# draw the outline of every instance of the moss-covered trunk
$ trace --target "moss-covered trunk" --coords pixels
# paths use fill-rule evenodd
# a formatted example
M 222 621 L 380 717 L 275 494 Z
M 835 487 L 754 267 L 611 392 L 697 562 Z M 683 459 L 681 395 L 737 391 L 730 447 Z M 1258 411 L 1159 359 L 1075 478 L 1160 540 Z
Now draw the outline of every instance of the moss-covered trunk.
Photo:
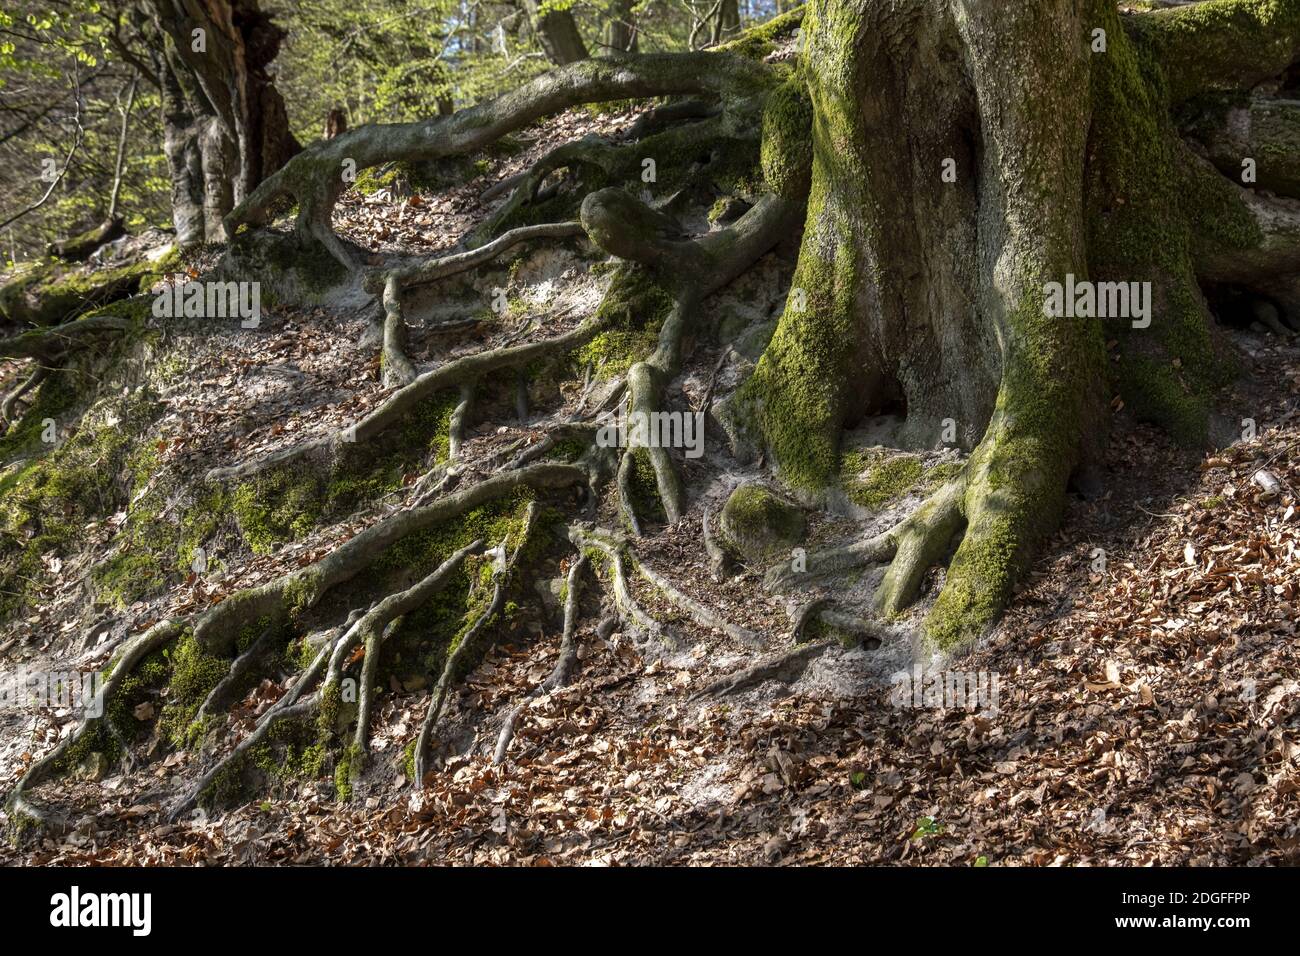
M 876 598 L 882 612 L 896 614 L 915 597 L 925 570 L 942 559 L 957 532 L 961 540 L 924 629 L 939 647 L 967 642 L 995 621 L 1036 548 L 1059 520 L 1068 478 L 1101 449 L 1106 401 L 1117 392 L 1133 412 L 1191 446 L 1206 443 L 1217 391 L 1231 379 L 1234 365 L 1215 333 L 1204 289 L 1246 297 L 1273 328 L 1300 321 L 1300 198 L 1293 184 L 1293 66 L 1300 58 L 1300 0 L 1218 0 L 1153 13 L 1121 14 L 1113 0 L 1055 0 L 1009 5 L 967 0 L 813 0 L 805 19 L 805 52 L 792 91 L 771 100 L 764 132 L 764 169 L 774 190 L 797 181 L 800 89 L 811 104 L 811 179 L 805 234 L 789 302 L 767 352 L 736 403 L 742 420 L 755 421 L 786 482 L 815 495 L 836 479 L 842 432 L 874 410 L 904 409 L 897 445 L 928 448 L 955 440 L 972 452 L 956 487 L 941 488 L 918 513 L 887 536 L 893 561 Z
M 812 106 L 812 176 L 806 228 L 792 293 L 771 345 L 744 391 L 786 482 L 811 492 L 825 488 L 837 475 L 841 433 L 866 414 L 890 407 L 906 409 L 898 445 L 934 448 L 953 435 L 972 455 L 957 487 L 937 494 L 922 517 L 900 531 L 896 558 L 876 599 L 883 612 L 897 612 L 913 599 L 925 566 L 943 556 L 955 528 L 965 530 L 925 629 L 944 647 L 970 639 L 994 621 L 1035 549 L 1058 522 L 1068 479 L 1099 431 L 1105 395 L 1100 322 L 1046 314 L 1048 284 L 1088 277 L 1084 181 L 1090 122 L 1093 19 L 1068 0 L 1011 5 L 931 0 L 815 0 L 807 14 L 802 75 Z

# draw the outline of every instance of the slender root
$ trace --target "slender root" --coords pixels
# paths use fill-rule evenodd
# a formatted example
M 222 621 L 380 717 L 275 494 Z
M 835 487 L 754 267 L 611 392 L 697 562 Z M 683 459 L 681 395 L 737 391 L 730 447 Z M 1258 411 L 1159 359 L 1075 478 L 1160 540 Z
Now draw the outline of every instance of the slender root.
M 516 563 L 532 535 L 538 511 L 537 503 L 533 502 L 529 506 L 525 517 L 523 534 L 514 554 L 507 559 L 500 555 L 498 566 L 493 573 L 493 594 L 487 606 L 463 635 L 448 657 L 431 695 L 428 708 L 415 744 L 414 759 L 414 786 L 421 788 L 428 769 L 428 752 L 452 686 L 457 677 L 468 665 L 471 655 L 477 652 L 477 638 L 490 622 L 500 614 Z M 500 547 L 504 550 L 504 541 Z
M 415 380 L 417 373 L 406 353 L 407 328 L 400 299 L 401 290 L 398 278 L 390 274 L 385 284 L 382 298 L 385 313 L 382 354 L 383 386 L 388 387 L 398 387 L 408 385 Z
M 625 559 L 625 550 L 618 535 L 596 529 L 585 529 L 575 525 L 570 527 L 569 534 L 570 541 L 580 548 L 592 547 L 600 551 L 608 558 L 615 606 L 620 618 L 635 631 L 648 638 L 655 638 L 670 646 L 680 646 L 681 641 L 671 630 L 657 621 L 640 607 L 632 595 L 628 582 Z
M 460 456 L 464 439 L 464 433 L 468 416 L 472 405 L 475 392 L 475 384 L 470 381 L 461 386 L 459 400 L 451 415 L 449 423 L 448 446 L 448 461 L 456 461 Z
M 708 697 L 724 696 L 740 692 L 769 680 L 779 680 L 787 684 L 796 679 L 806 668 L 810 662 L 831 648 L 835 642 L 827 640 L 802 644 L 792 649 L 770 656 L 749 667 L 713 682 L 693 695 L 690 700 L 698 701 Z
M 40 365 L 5 397 L 0 407 L 0 423 L 7 426 L 14 421 L 14 411 L 17 403 L 24 395 L 42 382 L 50 373 L 51 369 L 45 365 Z
M 555 666 L 550 675 L 527 694 L 524 699 L 514 706 L 506 717 L 499 735 L 493 759 L 494 766 L 504 763 L 518 721 L 529 701 L 568 684 L 577 661 L 577 646 L 576 637 L 582 577 L 589 563 L 588 557 L 583 553 L 571 567 L 568 574 L 563 629 L 559 655 Z

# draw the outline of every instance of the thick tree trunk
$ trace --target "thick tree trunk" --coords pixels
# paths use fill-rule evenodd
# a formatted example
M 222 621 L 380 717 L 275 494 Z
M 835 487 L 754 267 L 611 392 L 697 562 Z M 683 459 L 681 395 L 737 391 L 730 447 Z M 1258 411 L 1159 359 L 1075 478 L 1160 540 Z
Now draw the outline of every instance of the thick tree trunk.
M 1035 549 L 1057 523 L 1069 474 L 1100 448 L 1107 383 L 1101 343 L 1114 338 L 1116 385 L 1131 409 L 1191 443 L 1204 442 L 1213 392 L 1227 377 L 1198 280 L 1253 288 L 1289 309 L 1300 270 L 1300 205 L 1245 190 L 1180 141 L 1171 117 L 1174 106 L 1208 92 L 1250 85 L 1284 72 L 1300 52 L 1300 3 L 1224 0 L 1122 19 L 1113 0 L 1051 0 L 1009 5 L 969 0 L 812 0 L 803 27 L 808 42 L 801 77 L 812 107 L 811 185 L 805 234 L 789 302 L 770 346 L 737 400 L 741 423 L 754 416 L 786 482 L 815 495 L 835 480 L 842 431 L 867 414 L 892 406 L 906 409 L 898 445 L 934 448 L 948 424 L 972 454 L 956 487 L 941 488 L 914 517 L 865 551 L 894 558 L 876 597 L 881 612 L 895 614 L 916 596 L 925 569 L 942 560 L 955 533 L 961 540 L 925 629 L 936 644 L 947 647 L 976 637 L 996 619 Z M 1049 283 L 1068 284 L 1070 275 L 1080 282 L 1151 283 L 1147 316 L 1057 318 L 1047 313 Z M 1274 102 L 1233 107 L 1259 117 L 1258 131 L 1236 128 L 1201 137 L 1214 164 L 1240 172 L 1243 150 L 1256 135 L 1276 147 L 1291 140 L 1292 105 Z M 764 122 L 764 168 L 773 189 L 790 188 L 801 142 L 797 91 L 771 100 Z M 1261 149 L 1272 185 L 1289 189 L 1294 165 L 1284 149 Z
M 158 57 L 166 154 L 172 179 L 173 222 L 182 245 L 227 239 L 223 218 L 265 178 L 301 148 L 290 132 L 282 100 L 265 68 L 276 56 L 284 32 L 259 10 L 255 0 L 151 0 L 150 13 L 162 47 Z
M 568 9 L 543 11 L 537 0 L 525 0 L 531 24 L 549 60 L 556 65 L 564 65 L 585 59 L 590 56 L 572 14 Z
M 1086 26 L 1071 0 L 996 7 L 980 2 L 819 0 L 805 17 L 808 91 L 814 112 L 812 177 L 806 229 L 790 301 L 769 349 L 741 397 L 757 405 L 766 439 L 787 482 L 812 492 L 829 485 L 837 471 L 840 434 L 864 415 L 901 403 L 907 411 L 898 444 L 934 448 L 951 419 L 960 444 L 974 449 L 959 495 L 942 495 L 898 543 L 898 555 L 877 598 L 883 610 L 895 613 L 915 596 L 921 572 L 939 556 L 962 518 L 968 527 L 929 625 L 936 642 L 952 644 L 986 625 L 1000 611 L 1018 572 L 1059 513 L 1069 474 L 1100 408 L 1101 330 L 1080 320 L 1048 318 L 1043 312 L 1044 284 L 1086 272 L 1082 199 L 1083 158 L 1088 128 Z

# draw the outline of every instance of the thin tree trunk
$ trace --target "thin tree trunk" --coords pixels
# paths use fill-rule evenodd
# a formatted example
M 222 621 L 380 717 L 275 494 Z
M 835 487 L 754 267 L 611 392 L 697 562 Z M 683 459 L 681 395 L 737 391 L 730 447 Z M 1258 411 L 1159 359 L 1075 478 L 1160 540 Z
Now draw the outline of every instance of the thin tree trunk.
M 111 221 L 115 218 L 123 176 L 129 121 L 135 98 L 139 77 L 138 71 L 133 71 L 122 115 L 122 123 L 117 148 L 115 163 L 115 173 L 106 218 Z
M 637 28 L 634 10 L 634 0 L 615 0 L 610 9 L 610 18 L 607 23 L 605 39 L 605 43 L 608 49 L 615 52 L 634 52 L 638 49 L 639 32 Z

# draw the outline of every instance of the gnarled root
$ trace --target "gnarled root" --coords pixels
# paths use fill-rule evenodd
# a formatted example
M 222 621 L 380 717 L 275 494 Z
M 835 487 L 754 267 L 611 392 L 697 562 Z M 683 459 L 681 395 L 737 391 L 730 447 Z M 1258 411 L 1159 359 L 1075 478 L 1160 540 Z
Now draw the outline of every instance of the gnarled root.
M 291 611 L 313 607 L 328 590 L 356 576 L 402 537 L 462 515 L 475 507 L 524 487 L 536 490 L 554 489 L 588 482 L 588 472 L 580 466 L 545 462 L 516 470 L 502 472 L 428 504 L 394 514 L 354 536 L 315 563 L 260 586 L 236 593 L 203 614 L 195 625 L 195 640 L 210 653 L 228 653 L 241 627 L 264 618 L 282 622 Z
M 226 217 L 225 226 L 232 236 L 242 223 L 265 224 L 276 201 L 287 197 L 296 200 L 300 209 L 297 230 L 301 243 L 319 242 L 350 269 L 354 266 L 351 256 L 333 234 L 328 222 L 343 185 L 341 174 L 349 160 L 357 172 L 385 162 L 435 159 L 471 153 L 542 117 L 579 104 L 637 97 L 734 92 L 740 97 L 768 82 L 769 68 L 729 54 L 687 53 L 589 59 L 553 70 L 492 101 L 456 113 L 413 123 L 360 127 L 329 140 L 321 140 L 294 156 Z
M 580 547 L 597 549 L 609 559 L 616 607 L 626 620 L 643 632 L 662 638 L 666 628 L 654 620 L 636 603 L 628 586 L 627 571 L 628 565 L 667 600 L 702 627 L 721 632 L 741 644 L 752 647 L 762 643 L 759 635 L 726 620 L 679 590 L 665 578 L 638 559 L 623 536 L 609 530 L 572 525 L 569 534 L 570 540 Z

